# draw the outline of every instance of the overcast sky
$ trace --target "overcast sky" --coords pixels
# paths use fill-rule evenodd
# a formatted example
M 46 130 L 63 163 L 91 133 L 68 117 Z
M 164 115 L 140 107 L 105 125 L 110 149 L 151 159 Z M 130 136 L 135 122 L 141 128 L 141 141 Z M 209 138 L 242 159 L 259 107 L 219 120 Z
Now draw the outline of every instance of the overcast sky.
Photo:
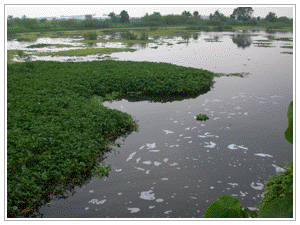
M 278 17 L 285 16 L 293 19 L 293 5 L 219 5 L 187 5 L 175 5 L 175 1 L 173 5 L 138 5 L 136 2 L 136 5 L 62 5 L 9 5 L 9 2 L 5 3 L 6 17 L 9 15 L 20 18 L 24 15 L 29 18 L 46 17 L 59 17 L 62 15 L 66 16 L 75 15 L 96 14 L 96 16 L 100 16 L 114 12 L 118 15 L 123 10 L 127 11 L 130 17 L 143 17 L 146 13 L 151 14 L 154 12 L 159 12 L 163 15 L 172 14 L 181 14 L 185 10 L 192 12 L 198 11 L 200 15 L 208 15 L 218 10 L 226 16 L 230 16 L 235 8 L 240 7 L 245 7 L 249 6 L 253 8 L 254 11 L 253 16 L 255 17 L 259 16 L 264 17 L 270 12 L 274 12 Z M 165 0 L 163 4 L 168 4 Z M 68 4 L 68 2 L 63 2 L 64 4 Z M 104 1 L 96 1 L 102 3 Z

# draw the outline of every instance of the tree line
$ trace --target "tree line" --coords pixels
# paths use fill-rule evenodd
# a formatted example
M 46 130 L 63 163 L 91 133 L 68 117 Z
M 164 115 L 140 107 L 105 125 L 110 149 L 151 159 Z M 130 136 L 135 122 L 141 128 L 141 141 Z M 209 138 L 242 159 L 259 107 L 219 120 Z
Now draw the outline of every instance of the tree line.
M 233 13 L 228 17 L 216 10 L 215 12 L 210 14 L 208 19 L 204 19 L 197 11 L 192 12 L 184 10 L 181 15 L 177 14 L 161 15 L 158 11 L 151 14 L 146 13 L 142 18 L 131 18 L 126 10 L 124 10 L 118 15 L 110 11 L 108 19 L 103 20 L 92 18 L 92 15 L 86 15 L 84 20 L 72 19 L 63 19 L 59 20 L 54 18 L 54 19 L 48 21 L 46 18 L 38 20 L 39 19 L 26 18 L 25 14 L 22 18 L 13 18 L 13 16 L 8 16 L 7 22 L 8 26 L 8 31 L 17 32 L 28 30 L 53 30 L 61 28 L 64 29 L 97 29 L 115 27 L 115 24 L 123 24 L 127 26 L 138 27 L 170 26 L 177 25 L 194 25 L 217 26 L 241 26 L 245 25 L 256 26 L 260 26 L 264 27 L 276 24 L 278 28 L 287 26 L 292 28 L 293 24 L 293 19 L 284 16 L 279 18 L 274 12 L 270 12 L 265 18 L 257 17 L 253 17 L 252 15 L 254 11 L 251 7 L 239 7 L 234 9 Z

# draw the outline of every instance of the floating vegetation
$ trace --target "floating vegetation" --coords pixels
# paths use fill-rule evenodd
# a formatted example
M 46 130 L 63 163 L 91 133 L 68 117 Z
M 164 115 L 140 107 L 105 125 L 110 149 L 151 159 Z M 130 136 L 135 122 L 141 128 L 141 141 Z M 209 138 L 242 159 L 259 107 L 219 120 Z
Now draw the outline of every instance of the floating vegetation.
M 159 47 L 157 46 L 155 46 L 150 48 L 154 49 L 157 49 Z
M 255 45 L 255 47 L 264 47 L 268 48 L 269 47 L 275 47 L 277 46 L 273 46 L 269 45 L 272 43 L 254 43 Z
M 74 47 L 73 45 L 61 44 L 48 44 L 40 43 L 42 44 L 37 44 L 28 46 L 25 48 L 39 48 L 50 47 L 54 46 L 55 47 Z
M 203 39 L 207 42 L 222 42 L 218 40 L 219 39 L 213 38 L 205 38 Z
M 169 43 L 166 44 L 169 45 L 173 45 L 175 44 Z
M 209 119 L 210 118 L 206 115 L 204 114 L 201 114 L 197 115 L 197 120 L 203 121 L 204 120 L 205 121 Z
M 175 44 L 178 44 L 189 43 L 187 42 L 189 41 L 180 41 Z
M 293 49 L 293 46 L 288 46 L 284 45 L 286 46 L 279 46 L 282 48 L 286 48 Z
M 281 52 L 281 54 L 293 54 L 293 52 Z
M 271 40 L 282 41 L 287 41 L 292 42 L 293 40 L 293 38 L 285 37 L 281 37 L 269 36 L 267 37 Z
M 109 54 L 115 52 L 133 52 L 137 50 L 138 49 L 124 48 L 90 48 L 86 49 L 80 49 L 63 51 L 53 52 L 43 52 L 36 54 L 39 56 L 80 56 L 94 55 L 96 54 L 100 55 L 105 54 Z
M 231 73 L 227 74 L 223 73 L 214 73 L 215 78 L 216 77 L 227 76 L 233 76 L 244 77 L 244 75 L 249 75 L 249 73 L 247 72 L 244 72 L 240 73 Z

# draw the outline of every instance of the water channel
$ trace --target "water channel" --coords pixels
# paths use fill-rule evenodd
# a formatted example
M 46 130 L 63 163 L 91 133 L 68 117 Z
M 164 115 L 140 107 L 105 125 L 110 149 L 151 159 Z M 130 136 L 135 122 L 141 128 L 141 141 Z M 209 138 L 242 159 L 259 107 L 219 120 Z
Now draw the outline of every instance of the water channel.
M 245 77 L 220 77 L 215 79 L 214 87 L 207 93 L 196 98 L 164 103 L 147 101 L 131 102 L 127 100 L 104 102 L 105 106 L 131 114 L 135 119 L 139 120 L 139 132 L 133 132 L 125 140 L 119 139 L 121 147 L 115 147 L 115 151 L 107 154 L 103 164 L 111 164 L 112 169 L 109 173 L 109 177 L 101 178 L 94 177 L 80 188 L 76 186 L 74 195 L 65 199 L 53 200 L 38 211 L 43 214 L 43 218 L 203 218 L 206 209 L 215 201 L 224 194 L 236 196 L 244 207 L 253 207 L 260 204 L 266 180 L 283 170 L 277 166 L 293 159 L 293 146 L 284 138 L 284 133 L 288 126 L 287 109 L 293 98 L 293 55 L 280 53 L 286 50 L 280 47 L 293 42 L 279 41 L 272 41 L 272 47 L 258 47 L 252 44 L 258 40 L 268 40 L 269 34 L 263 31 L 257 32 L 238 32 L 219 32 L 211 33 L 199 32 L 197 38 L 190 38 L 188 43 L 176 44 L 181 38 L 177 36 L 166 41 L 175 45 L 163 44 L 154 49 L 155 43 L 140 47 L 138 51 L 127 53 L 112 53 L 111 57 L 120 60 L 163 62 L 189 67 L 200 68 L 220 73 L 249 72 Z M 205 113 L 210 118 L 206 121 L 196 121 L 196 115 Z M 275 37 L 293 37 L 293 33 L 273 33 Z M 79 57 L 78 61 L 96 59 L 94 55 L 89 58 Z M 213 38 L 219 42 L 207 42 L 205 38 Z M 58 59 L 60 57 L 43 57 L 44 60 Z M 243 41 L 238 43 L 234 37 L 242 37 Z M 117 45 L 108 43 L 101 46 Z M 13 41 L 7 44 L 13 46 Z

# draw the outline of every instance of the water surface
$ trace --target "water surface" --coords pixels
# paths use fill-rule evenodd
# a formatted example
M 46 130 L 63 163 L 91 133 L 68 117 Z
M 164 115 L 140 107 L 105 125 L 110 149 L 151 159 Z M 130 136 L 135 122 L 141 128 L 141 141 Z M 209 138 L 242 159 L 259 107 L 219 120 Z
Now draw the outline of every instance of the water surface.
M 112 169 L 109 173 L 109 177 L 100 179 L 96 177 L 81 187 L 75 187 L 75 194 L 66 199 L 52 200 L 48 205 L 40 207 L 40 213 L 46 218 L 203 218 L 206 209 L 215 201 L 224 194 L 236 196 L 244 207 L 253 207 L 260 204 L 266 180 L 282 170 L 277 166 L 293 159 L 293 146 L 284 138 L 284 133 L 288 126 L 287 109 L 293 98 L 293 56 L 280 53 L 285 50 L 279 47 L 288 42 L 275 40 L 270 48 L 255 47 L 256 40 L 268 39 L 268 34 L 264 32 L 247 33 L 239 32 L 220 32 L 210 33 L 200 32 L 197 38 L 190 38 L 188 43 L 175 44 L 183 38 L 175 37 L 166 41 L 156 49 L 151 48 L 156 44 L 147 45 L 132 53 L 114 53 L 110 56 L 123 60 L 159 62 L 165 62 L 188 67 L 201 68 L 215 72 L 229 73 L 240 72 L 249 72 L 244 78 L 236 77 L 225 77 L 215 78 L 216 82 L 211 91 L 196 98 L 164 103 L 144 101 L 132 102 L 125 100 L 104 103 L 105 106 L 127 112 L 139 121 L 139 132 L 134 132 L 124 140 L 118 140 L 122 145 L 113 152 L 106 154 L 107 158 L 103 161 L 104 165 L 111 164 Z M 206 121 L 196 121 L 196 115 L 205 113 L 210 118 Z M 292 33 L 275 33 L 275 37 L 292 37 Z M 207 42 L 205 38 L 213 38 L 220 42 Z

